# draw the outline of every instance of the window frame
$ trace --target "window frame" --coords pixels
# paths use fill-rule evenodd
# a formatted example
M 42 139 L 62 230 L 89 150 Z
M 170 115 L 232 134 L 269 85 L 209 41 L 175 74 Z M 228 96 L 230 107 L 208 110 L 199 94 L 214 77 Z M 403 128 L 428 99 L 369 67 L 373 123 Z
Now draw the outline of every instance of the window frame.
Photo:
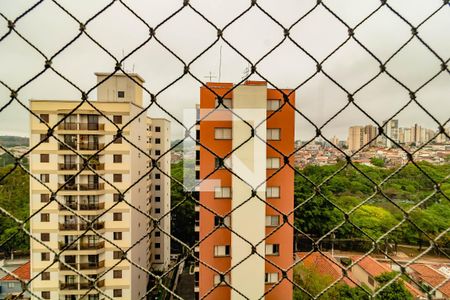
M 232 132 L 232 128 L 230 127 L 215 127 L 214 130 L 214 139 L 217 140 L 232 140 L 233 136 Z M 229 137 L 225 135 L 225 129 L 227 133 L 228 131 L 229 133 Z M 220 138 L 218 132 L 222 132 L 221 136 Z
M 270 186 L 266 187 L 266 198 L 277 199 L 279 199 L 281 194 L 281 190 L 280 186 Z M 273 195 L 273 190 L 277 190 L 278 195 L 276 196 Z M 269 190 L 271 191 L 269 196 Z
M 281 139 L 281 128 L 267 128 L 266 136 L 266 140 L 269 141 L 280 141 Z M 270 134 L 271 136 L 269 137 L 269 132 L 274 132 L 272 131 L 278 131 L 278 138 L 274 138 L 272 137 L 273 135 L 272 133 Z
M 232 198 L 232 190 L 230 186 L 218 186 L 214 187 L 214 199 L 228 199 Z M 228 195 L 225 195 L 224 197 L 224 190 L 228 190 L 229 191 Z M 220 193 L 220 195 L 218 195 L 218 190 Z

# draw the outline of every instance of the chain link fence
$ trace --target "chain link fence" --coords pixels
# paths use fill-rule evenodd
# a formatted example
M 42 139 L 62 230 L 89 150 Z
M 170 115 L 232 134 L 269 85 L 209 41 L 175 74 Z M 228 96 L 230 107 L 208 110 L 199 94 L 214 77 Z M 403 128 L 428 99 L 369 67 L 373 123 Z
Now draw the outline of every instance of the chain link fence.
M 0 247 L 4 248 L 19 235 L 28 236 L 54 254 L 54 262 L 49 262 L 48 269 L 54 264 L 60 264 L 90 282 L 90 288 L 80 297 L 87 296 L 92 291 L 97 291 L 101 298 L 110 299 L 115 298 L 105 293 L 100 284 L 102 277 L 114 268 L 107 269 L 95 279 L 60 259 L 65 251 L 50 248 L 46 243 L 30 233 L 29 225 L 31 218 L 38 218 L 41 211 L 50 204 L 56 202 L 89 225 L 79 239 L 87 233 L 94 234 L 107 243 L 121 251 L 121 258 L 117 264 L 124 260 L 148 274 L 152 283 L 141 299 L 149 299 L 157 291 L 162 290 L 174 299 L 183 299 L 168 284 L 167 276 L 187 261 L 194 261 L 215 270 L 196 255 L 195 249 L 204 239 L 191 244 L 168 232 L 162 232 L 180 246 L 183 256 L 162 273 L 144 268 L 137 262 L 130 259 L 126 254 L 132 249 L 121 249 L 114 240 L 108 239 L 95 228 L 95 222 L 110 210 L 106 210 L 93 219 L 87 219 L 78 212 L 61 201 L 58 196 L 68 182 L 76 177 L 84 170 L 88 170 L 99 177 L 105 184 L 121 195 L 118 203 L 124 203 L 147 217 L 150 225 L 148 234 L 133 242 L 135 246 L 156 229 L 163 230 L 159 225 L 161 219 L 171 215 L 185 203 L 194 203 L 215 214 L 195 197 L 195 188 L 200 185 L 201 181 L 194 186 L 188 186 L 158 166 L 158 161 L 185 141 L 196 141 L 199 146 L 208 150 L 223 163 L 225 157 L 219 157 L 191 133 L 197 124 L 186 124 L 160 101 L 160 96 L 184 78 L 189 77 L 218 97 L 221 106 L 223 97 L 208 87 L 202 77 L 191 70 L 192 65 L 220 41 L 249 64 L 249 72 L 228 93 L 253 76 L 258 76 L 283 95 L 285 100 L 279 110 L 290 106 L 299 117 L 315 129 L 315 135 L 292 153 L 282 153 L 255 133 L 262 124 L 253 127 L 247 123 L 252 132 L 247 141 L 258 138 L 283 157 L 279 170 L 290 168 L 311 188 L 312 193 L 296 202 L 295 209 L 288 214 L 280 212 L 282 221 L 279 226 L 291 226 L 296 234 L 309 243 L 311 248 L 288 269 L 279 268 L 279 272 L 283 274 L 275 286 L 284 281 L 290 281 L 294 289 L 301 291 L 304 298 L 318 299 L 323 297 L 343 280 L 348 279 L 363 292 L 364 297 L 375 298 L 391 285 L 401 279 L 422 286 L 405 270 L 431 251 L 449 259 L 449 251 L 443 250 L 440 241 L 449 235 L 449 227 L 433 236 L 412 220 L 411 215 L 419 207 L 435 196 L 449 202 L 450 196 L 441 189 L 442 185 L 449 182 L 450 174 L 438 179 L 426 168 L 415 161 L 415 155 L 441 134 L 450 139 L 449 133 L 444 129 L 449 125 L 450 118 L 441 123 L 424 104 L 418 93 L 441 74 L 449 75 L 449 57 L 441 57 L 420 35 L 421 28 L 437 14 L 450 9 L 448 0 L 445 1 L 417 25 L 411 23 L 386 0 L 380 1 L 378 6 L 354 26 L 350 25 L 324 1 L 319 0 L 304 14 L 289 26 L 285 26 L 257 0 L 248 1 L 247 8 L 234 16 L 227 25 L 219 27 L 188 0 L 181 1 L 178 9 L 169 14 L 157 25 L 152 27 L 146 19 L 126 1 L 119 0 L 111 1 L 85 22 L 65 8 L 61 1 L 54 0 L 48 1 L 41 0 L 33 3 L 17 17 L 12 19 L 3 13 L 0 4 L 0 18 L 4 27 L 0 39 L 0 46 L 13 36 L 18 37 L 41 57 L 42 69 L 18 86 L 9 86 L 5 78 L 0 78 L 0 85 L 9 90 L 10 98 L 1 100 L 0 115 L 13 105 L 21 106 L 21 110 L 46 123 L 26 105 L 21 97 L 22 91 L 45 73 L 52 72 L 79 92 L 81 100 L 77 106 L 54 126 L 47 126 L 47 133 L 44 139 L 19 156 L 15 156 L 6 145 L 0 145 L 1 149 L 13 158 L 13 165 L 0 176 L 0 184 L 4 186 L 17 170 L 22 170 L 33 180 L 41 183 L 51 195 L 49 202 L 41 209 L 24 218 L 14 215 L 10 208 L 0 207 L 1 214 L 12 221 L 11 234 L 0 242 Z M 145 107 L 125 124 L 117 124 L 107 115 L 96 107 L 96 102 L 89 100 L 93 91 L 117 72 L 123 73 L 141 87 L 151 100 L 149 105 Z M 116 128 L 115 138 L 87 158 L 55 133 L 59 125 L 80 107 L 87 104 Z M 84 90 L 62 70 L 55 68 L 52 62 L 82 37 L 87 38 L 107 56 L 115 62 L 114 72 L 90 88 Z M 49 56 L 18 30 L 20 22 L 33 17 L 33 12 L 46 2 L 53 3 L 59 12 L 79 24 L 79 32 L 58 50 Z M 148 30 L 148 35 L 136 48 L 118 58 L 89 32 L 90 24 L 114 6 L 129 12 Z M 170 117 L 171 122 L 183 128 L 186 136 L 155 160 L 145 149 L 141 149 L 121 133 L 140 117 L 145 117 L 151 107 L 157 107 Z M 120 138 L 137 150 L 151 162 L 147 173 L 125 190 L 121 190 L 88 163 Z M 156 43 L 168 51 L 172 57 L 183 65 L 183 69 L 174 80 L 158 91 L 150 90 L 132 77 L 124 67 L 124 63 L 135 53 L 150 42 Z M 167 23 L 185 10 L 193 12 L 212 28 L 216 33 L 214 41 L 191 60 L 184 60 L 176 51 L 165 44 L 158 34 Z M 83 167 L 55 191 L 37 175 L 31 172 L 26 158 L 44 142 L 51 138 L 63 145 L 83 161 Z M 279 42 L 258 60 L 252 60 L 242 53 L 229 39 L 226 34 L 229 28 L 254 10 L 260 12 L 280 28 Z M 347 29 L 349 36 L 323 59 L 319 59 L 303 47 L 301 40 L 294 39 L 291 35 L 292 30 L 320 7 Z M 317 124 L 300 109 L 289 102 L 289 95 L 302 91 L 302 87 L 319 74 L 323 75 L 347 96 L 348 102 L 321 125 Z M 271 80 L 270 74 L 263 74 L 258 68 L 264 60 L 287 41 L 291 42 L 316 65 L 316 71 L 295 87 L 288 94 Z M 128 202 L 124 195 L 155 170 L 171 179 L 173 185 L 183 189 L 183 199 L 171 208 L 170 212 L 158 219 Z M 382 9 L 388 9 L 410 28 L 411 36 L 385 60 L 380 58 L 358 38 L 358 29 Z M 349 90 L 328 72 L 325 63 L 351 41 L 356 42 L 380 67 L 376 74 L 353 91 Z M 323 134 L 323 128 L 339 117 L 349 107 L 355 108 L 378 126 L 378 134 L 358 151 L 350 155 Z M 413 104 L 417 105 L 425 114 L 433 120 L 438 130 L 434 137 L 412 151 L 387 134 L 384 129 L 386 124 Z M 358 103 L 358 95 L 382 75 L 386 75 L 403 89 L 409 100 L 384 123 L 380 123 Z M 440 64 L 433 75 L 414 90 L 390 71 L 389 62 L 413 41 L 421 43 Z M 400 165 L 389 175 L 381 180 L 373 179 L 360 164 L 354 162 L 354 156 L 380 136 L 384 137 L 407 155 L 407 163 Z M 337 170 L 319 181 L 311 178 L 289 163 L 291 158 L 320 137 L 341 153 L 343 161 Z M 310 256 L 317 251 L 342 270 L 340 277 L 315 294 L 286 275 Z M 348 211 L 340 207 L 323 190 L 335 177 L 351 168 L 371 184 L 373 194 Z M 431 183 L 434 189 L 428 196 L 406 209 L 388 195 L 384 187 L 393 177 L 401 175 L 403 170 L 412 165 Z M 397 209 L 402 216 L 401 220 L 380 236 L 375 237 L 366 232 L 353 222 L 352 214 L 378 196 Z M 369 291 L 349 275 L 350 268 L 374 252 L 383 254 L 387 262 L 397 266 L 400 271 L 376 291 Z M 323 250 L 323 244 L 331 243 L 335 235 L 345 226 L 350 226 L 361 234 L 370 246 L 357 260 L 345 267 L 330 260 Z M 314 203 L 315 199 L 320 199 L 340 212 L 342 220 L 318 237 L 311 237 L 304 229 L 289 221 L 289 216 L 298 216 L 298 212 Z M 400 263 L 385 247 L 387 241 L 393 233 L 401 229 L 407 223 L 429 244 L 407 263 Z M 47 269 L 35 275 L 28 281 L 24 281 L 15 274 L 0 266 L 1 270 L 22 282 L 23 291 L 14 300 L 26 295 L 34 299 L 43 299 L 42 295 L 30 289 L 31 283 Z M 448 283 L 448 279 L 422 292 L 430 299 L 436 291 Z M 245 122 L 245 118 L 228 107 L 234 116 Z M 260 299 L 270 296 L 270 288 Z M 235 177 L 242 178 L 230 168 L 229 170 Z M 243 293 L 237 291 L 245 299 L 249 298 Z M 224 282 L 226 274 L 219 274 Z M 198 124 L 209 116 L 203 116 Z M 225 283 L 233 289 L 233 283 Z M 258 198 L 269 206 L 265 199 Z M 201 298 L 208 299 L 208 293 Z M 224 225 L 235 234 L 231 227 Z M 255 191 L 258 186 L 250 186 Z M 201 180 L 207 180 L 211 174 Z M 233 155 L 234 149 L 227 156 Z M 213 173 L 221 167 L 217 166 Z

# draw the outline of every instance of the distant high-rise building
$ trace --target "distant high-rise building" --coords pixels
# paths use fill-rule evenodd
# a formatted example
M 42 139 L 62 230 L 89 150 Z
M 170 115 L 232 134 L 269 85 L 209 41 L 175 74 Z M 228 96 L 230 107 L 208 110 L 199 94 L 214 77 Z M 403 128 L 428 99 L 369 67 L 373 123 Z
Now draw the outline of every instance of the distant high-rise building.
M 362 126 L 352 126 L 349 128 L 348 139 L 347 138 L 348 149 L 352 152 L 354 152 L 360 149 L 364 144 L 364 127 Z
M 295 113 L 291 106 L 295 104 L 295 94 L 288 89 L 290 106 L 286 105 L 276 112 L 285 101 L 283 94 L 274 89 L 268 89 L 266 82 L 248 81 L 236 87 L 231 83 L 210 83 L 200 89 L 200 110 L 199 114 L 202 118 L 218 105 L 216 94 L 226 97 L 223 101 L 227 107 L 231 107 L 240 118 L 235 117 L 228 111 L 222 108 L 209 115 L 206 120 L 202 120 L 197 128 L 200 142 L 197 149 L 198 168 L 197 179 L 209 181 L 201 185 L 199 195 L 200 206 L 196 208 L 198 217 L 196 224 L 197 237 L 201 242 L 196 249 L 201 263 L 196 266 L 196 290 L 197 299 L 204 297 L 217 300 L 226 299 L 242 299 L 241 293 L 249 299 L 293 299 L 293 286 L 289 281 L 284 279 L 280 269 L 289 269 L 293 262 L 293 228 L 283 222 L 283 214 L 293 211 L 293 192 L 294 173 L 291 168 L 278 169 L 283 166 L 284 159 L 281 153 L 288 154 L 294 150 L 294 127 Z M 224 164 L 243 177 L 239 179 L 223 167 L 222 160 L 217 157 L 225 157 L 233 150 L 233 156 L 224 159 Z M 260 138 L 254 138 L 248 124 L 263 124 L 254 131 Z M 253 192 L 251 187 L 264 182 L 263 186 Z M 292 268 L 287 273 L 287 277 L 292 280 Z M 291 223 L 293 214 L 286 216 Z M 233 289 L 220 280 L 232 284 Z M 267 146 L 266 142 L 277 149 Z M 254 250 L 259 255 L 252 255 Z M 223 277 L 217 272 L 224 273 Z
M 398 143 L 399 141 L 399 130 L 398 121 L 397 119 L 393 119 L 388 121 L 387 121 L 384 127 L 383 127 L 385 136 L 384 134 L 383 136 L 385 141 L 385 146 L 389 148 L 393 147 L 394 145 L 393 141 L 394 142 Z
M 363 145 L 365 145 L 369 143 L 370 141 L 370 146 L 372 146 L 376 144 L 376 139 L 378 131 L 376 126 L 371 125 L 365 125 L 363 131 Z
M 42 119 L 32 116 L 30 122 L 31 131 L 30 140 L 31 146 L 40 143 L 30 154 L 30 170 L 41 182 L 30 180 L 30 213 L 35 215 L 30 222 L 30 232 L 35 239 L 30 239 L 31 257 L 31 291 L 44 299 L 82 299 L 98 300 L 104 298 L 86 277 L 97 279 L 96 286 L 110 298 L 119 299 L 140 299 L 146 294 L 149 274 L 129 262 L 131 261 L 147 270 L 152 268 L 152 241 L 155 237 L 149 237 L 148 232 L 154 227 L 146 215 L 151 213 L 153 203 L 158 202 L 149 191 L 150 183 L 146 175 L 149 171 L 150 160 L 142 152 L 156 151 L 156 143 L 148 144 L 148 117 L 142 111 L 143 90 L 136 82 L 143 85 L 144 81 L 138 74 L 128 74 L 132 79 L 120 72 L 108 78 L 109 74 L 96 72 L 98 83 L 98 100 L 90 102 L 95 106 L 77 101 L 66 101 L 30 100 L 30 109 Z M 160 198 L 161 205 L 167 212 L 167 198 L 165 193 Z M 168 131 L 164 129 L 159 140 L 166 142 Z M 55 127 L 51 138 L 47 138 L 48 126 Z M 169 173 L 170 168 L 164 163 L 166 156 L 159 165 Z M 55 258 L 54 252 L 59 254 L 59 262 L 52 263 Z M 130 260 L 120 260 L 125 256 Z M 122 131 L 117 136 L 119 127 Z M 167 190 L 166 184 L 161 188 Z

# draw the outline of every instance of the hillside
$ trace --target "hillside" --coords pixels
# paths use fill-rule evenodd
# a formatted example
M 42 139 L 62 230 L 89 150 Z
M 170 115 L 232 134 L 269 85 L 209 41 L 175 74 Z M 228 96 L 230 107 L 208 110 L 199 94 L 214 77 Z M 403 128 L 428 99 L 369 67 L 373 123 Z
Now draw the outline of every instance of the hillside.
M 28 147 L 29 145 L 29 138 L 16 136 L 0 136 L 0 145 L 2 145 L 4 147 L 8 148 L 16 146 L 24 146 Z

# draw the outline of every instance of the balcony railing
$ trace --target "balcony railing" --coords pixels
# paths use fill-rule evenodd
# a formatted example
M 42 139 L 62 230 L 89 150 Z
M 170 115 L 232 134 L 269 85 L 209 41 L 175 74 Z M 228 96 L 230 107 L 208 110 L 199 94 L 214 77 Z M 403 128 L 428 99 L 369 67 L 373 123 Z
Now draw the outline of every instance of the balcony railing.
M 102 268 L 104 267 L 105 263 L 104 261 L 100 261 L 98 262 L 94 262 L 80 263 L 79 266 L 80 270 L 90 270 Z
M 78 185 L 76 184 L 59 184 L 58 187 L 62 189 L 64 191 L 76 191 L 78 189 Z
M 73 210 L 77 210 L 77 204 L 75 203 L 65 203 L 65 206 L 64 206 L 60 204 L 59 205 L 59 210 L 67 210 L 69 208 Z
M 74 244 L 63 242 L 59 242 L 59 249 L 62 250 L 62 249 L 69 250 L 77 250 L 78 246 L 78 244 L 76 243 L 72 243 Z
M 94 170 L 104 170 L 104 164 L 102 163 L 89 163 L 89 167 L 88 167 L 83 164 L 79 164 L 80 170 L 84 169 L 85 171 L 89 171 L 91 167 Z
M 105 126 L 104 124 L 94 123 L 79 123 L 79 130 L 101 130 L 103 131 Z
M 80 250 L 90 250 L 103 249 L 105 245 L 105 243 L 103 240 L 102 242 L 92 243 L 80 243 Z
M 96 230 L 103 229 L 104 227 L 104 223 L 103 221 L 101 222 L 96 222 L 92 224 L 92 228 Z M 87 223 L 80 223 L 80 230 L 86 230 L 90 227 L 89 225 L 91 224 Z
M 63 290 L 77 290 L 78 288 L 78 283 L 72 283 L 60 282 L 60 289 Z
M 79 184 L 79 187 L 81 191 L 85 191 L 100 190 L 104 190 L 104 183 L 90 183 L 86 184 Z
M 69 150 L 71 149 L 67 146 L 70 146 L 72 149 L 77 150 L 77 145 L 76 143 L 64 142 L 64 144 L 59 143 L 59 150 Z
M 80 283 L 80 287 L 79 288 L 80 290 L 91 289 L 94 285 L 93 283 L 89 282 L 82 282 L 84 283 Z M 105 283 L 105 280 L 99 280 L 101 281 L 97 281 L 97 287 L 104 287 Z
M 59 223 L 59 230 L 66 231 L 70 231 L 77 230 L 78 224 L 76 223 Z
M 59 123 L 58 128 L 60 130 L 77 130 L 77 123 L 64 123 L 64 122 L 60 124 Z
M 104 147 L 104 144 L 96 143 L 79 143 L 79 150 L 91 150 L 93 151 L 101 149 Z
M 58 169 L 61 170 L 75 170 L 76 172 L 77 168 L 77 164 L 71 163 L 61 163 L 59 164 L 58 165 Z
M 82 203 L 81 202 L 79 210 L 95 210 L 104 209 L 105 205 L 105 203 Z
M 72 268 L 77 269 L 78 269 L 78 264 L 76 263 L 66 263 L 68 262 L 64 263 L 66 264 L 60 263 L 60 270 L 71 270 L 68 266 L 72 267 Z M 69 265 L 67 266 L 65 265 Z

